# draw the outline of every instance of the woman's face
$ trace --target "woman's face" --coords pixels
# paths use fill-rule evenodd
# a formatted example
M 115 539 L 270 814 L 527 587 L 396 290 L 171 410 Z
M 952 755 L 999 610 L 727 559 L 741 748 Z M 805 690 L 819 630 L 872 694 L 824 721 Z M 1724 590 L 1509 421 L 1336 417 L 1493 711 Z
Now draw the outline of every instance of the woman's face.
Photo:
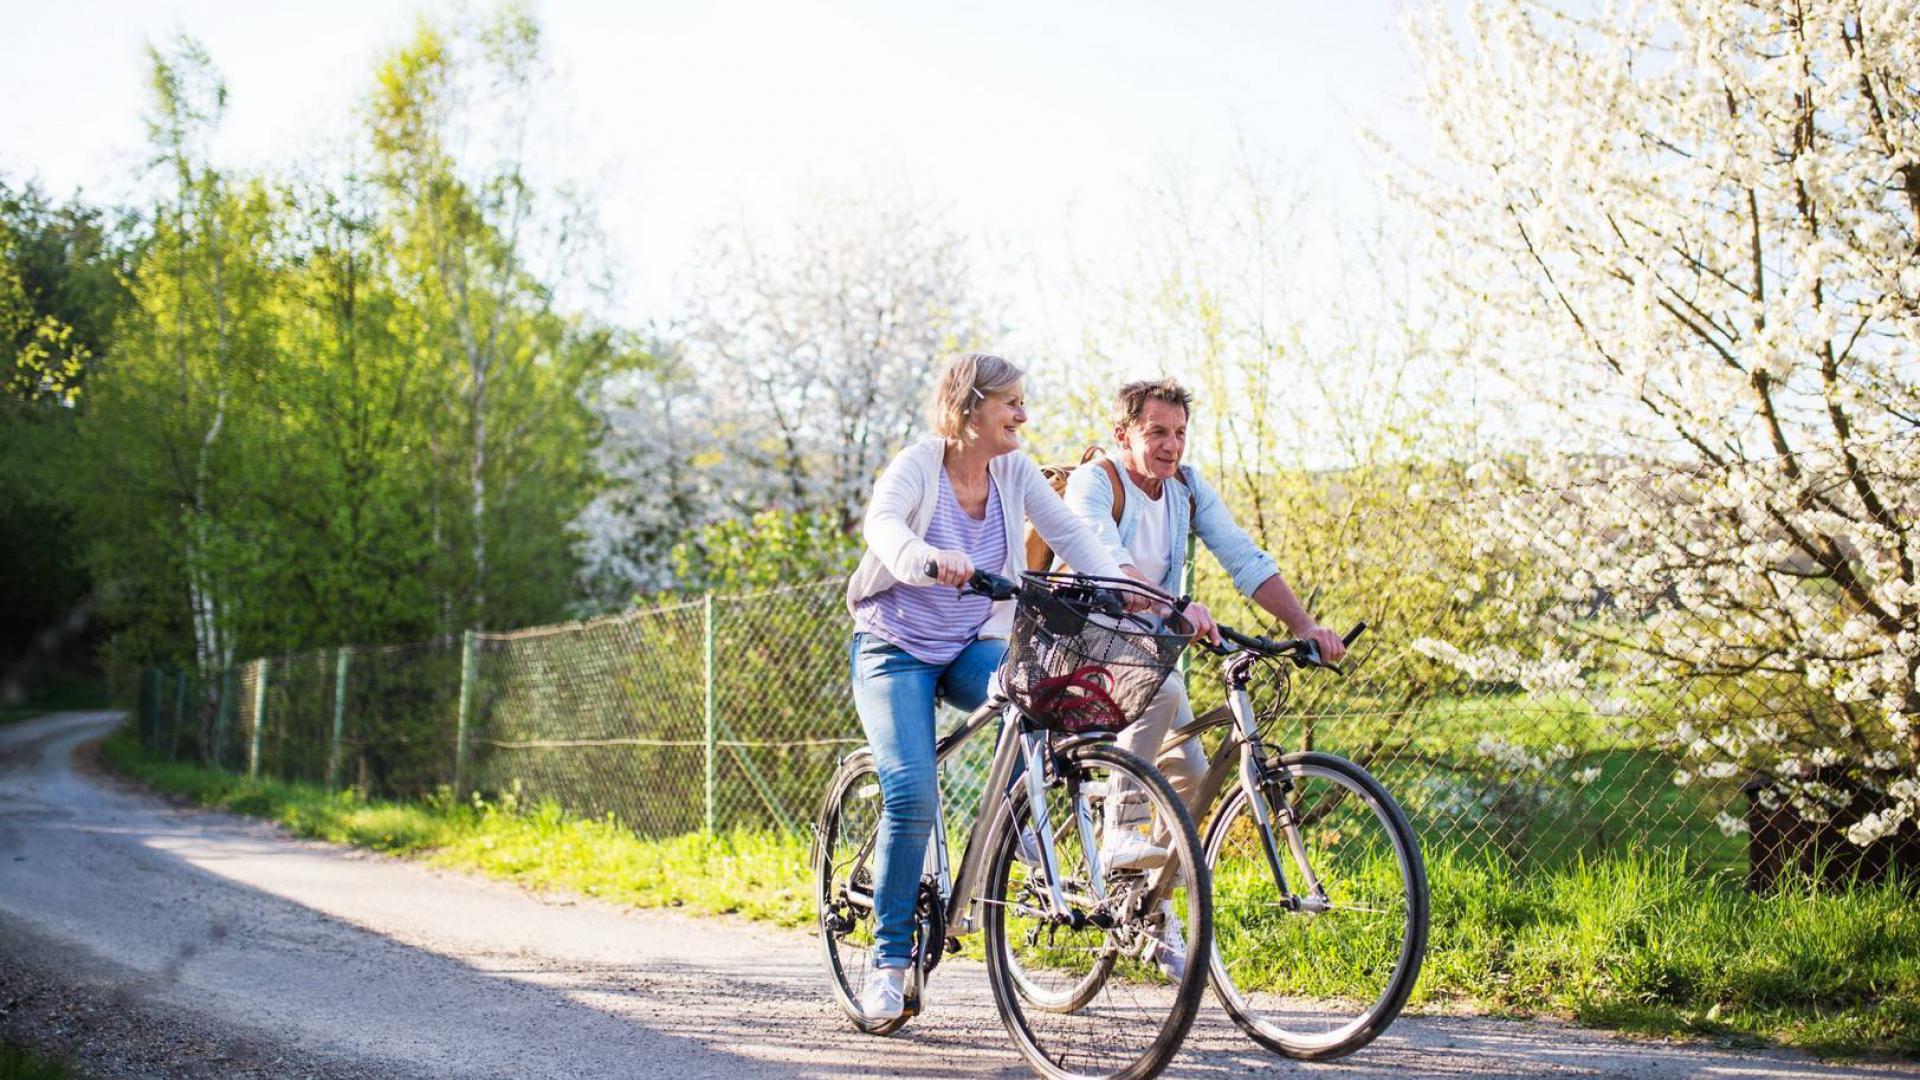
M 976 406 L 970 418 L 974 432 L 972 441 L 974 445 L 990 450 L 995 457 L 1021 448 L 1019 428 L 1027 422 L 1023 385 L 1017 382 L 1003 390 L 986 394 Z

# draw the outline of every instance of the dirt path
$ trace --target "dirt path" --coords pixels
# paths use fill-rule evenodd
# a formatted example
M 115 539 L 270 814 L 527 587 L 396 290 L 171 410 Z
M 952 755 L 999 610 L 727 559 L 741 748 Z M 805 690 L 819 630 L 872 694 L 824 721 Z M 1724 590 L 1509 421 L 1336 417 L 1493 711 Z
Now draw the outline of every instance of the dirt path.
M 0 729 L 0 1028 L 56 1045 L 102 1075 L 265 1076 L 658 1077 L 1031 1076 L 1007 1043 L 978 966 L 953 962 L 933 984 L 933 1012 L 886 1041 L 853 1033 L 825 998 L 812 937 L 737 921 L 620 910 L 586 900 L 537 897 L 517 888 L 319 843 L 290 840 L 273 827 L 222 814 L 179 808 L 73 769 L 73 751 L 112 728 L 109 714 L 62 714 Z M 1555 1024 L 1440 1018 L 1408 1018 L 1357 1059 L 1329 1066 L 1298 1066 L 1256 1051 L 1210 1003 L 1170 1076 L 1265 1075 L 1325 1072 L 1356 1078 L 1446 1075 L 1711 1076 L 1820 1078 L 1920 1076 L 1912 1065 L 1833 1066 L 1790 1054 L 1739 1052 L 1629 1040 Z

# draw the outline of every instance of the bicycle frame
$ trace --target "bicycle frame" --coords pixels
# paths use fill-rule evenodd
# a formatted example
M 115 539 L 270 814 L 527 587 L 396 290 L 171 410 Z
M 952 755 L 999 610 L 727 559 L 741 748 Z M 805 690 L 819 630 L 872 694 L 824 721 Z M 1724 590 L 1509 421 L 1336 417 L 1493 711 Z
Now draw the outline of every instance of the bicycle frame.
M 1237 766 L 1240 781 L 1249 793 L 1266 792 L 1270 795 L 1282 795 L 1292 786 L 1285 774 L 1273 775 L 1262 760 L 1263 743 L 1259 735 L 1248 685 L 1256 657 L 1244 650 L 1227 658 L 1222 676 L 1227 688 L 1227 704 L 1196 717 L 1194 723 L 1169 735 L 1160 752 L 1178 747 L 1212 729 L 1230 725 L 1229 735 L 1213 755 L 1194 796 L 1193 806 L 1205 811 L 1213 807 Z M 1297 829 L 1285 828 L 1289 848 L 1306 890 L 1298 894 L 1290 887 L 1274 836 L 1274 822 L 1269 819 L 1268 804 L 1284 806 L 1283 798 L 1257 799 L 1250 800 L 1264 853 L 1283 902 L 1296 910 L 1315 911 L 1327 908 L 1324 891 L 1310 863 Z
M 947 936 L 958 937 L 980 932 L 980 887 L 988 854 L 996 841 L 1016 763 L 1024 763 L 1021 779 L 1036 817 L 1036 830 L 1045 865 L 1053 869 L 1047 875 L 1048 898 L 1056 910 L 1066 910 L 1067 903 L 1061 889 L 1053 841 L 1054 825 L 1048 819 L 1043 790 L 1047 782 L 1049 751 L 1057 752 L 1060 746 L 1112 740 L 1112 734 L 1070 735 L 1056 744 L 1048 731 L 1033 724 L 1019 708 L 997 693 L 935 744 L 936 768 L 999 716 L 1003 719 L 983 788 L 983 805 L 969 828 L 956 875 L 953 867 L 948 837 L 944 799 L 936 796 L 935 819 L 922 877 L 933 877 L 943 901 Z M 1094 840 L 1093 823 L 1083 808 L 1076 821 L 1084 854 L 1091 864 L 1089 885 L 1097 899 L 1105 899 L 1105 887 Z M 850 894 L 849 898 L 870 908 L 874 899 L 870 895 Z
M 1047 731 L 1030 724 L 1025 714 L 1003 696 L 994 695 L 955 729 L 936 743 L 936 767 L 968 742 L 998 714 L 1003 717 L 996 746 L 982 790 L 982 805 L 968 831 L 956 878 L 952 872 L 944 800 L 937 797 L 933 838 L 928 848 L 926 874 L 934 878 L 945 904 L 947 933 L 953 937 L 979 932 L 980 886 L 988 853 L 992 851 L 1016 763 L 1024 764 L 1021 779 L 1038 822 L 1036 829 L 1044 863 L 1055 871 L 1047 874 L 1049 898 L 1057 911 L 1067 907 L 1060 885 L 1052 829 L 1043 795 L 1053 737 Z M 1091 843 L 1091 821 L 1081 817 L 1082 844 Z M 1097 865 L 1092 869 L 1096 894 L 1103 893 Z
M 935 878 L 946 908 L 947 932 L 954 937 L 978 931 L 977 900 L 993 821 L 999 817 L 996 806 L 985 805 L 994 792 L 1004 792 L 1011 779 L 1016 759 L 1023 756 L 1021 744 L 1022 728 L 1019 711 L 1005 697 L 995 694 L 952 732 L 938 740 L 935 751 L 936 769 L 998 716 L 1003 717 L 982 793 L 983 806 L 968 831 L 956 879 L 952 872 L 944 798 L 936 792 L 935 819 L 926 859 L 926 872 Z

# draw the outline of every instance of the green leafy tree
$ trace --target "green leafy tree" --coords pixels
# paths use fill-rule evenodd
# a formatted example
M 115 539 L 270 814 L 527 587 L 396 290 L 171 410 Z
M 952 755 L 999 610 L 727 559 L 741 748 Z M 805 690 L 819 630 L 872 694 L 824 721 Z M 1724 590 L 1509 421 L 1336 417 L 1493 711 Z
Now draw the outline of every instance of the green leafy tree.
M 91 547 L 96 574 L 116 583 L 108 598 L 111 615 L 135 629 L 125 644 L 137 655 L 175 654 L 211 669 L 235 659 L 234 621 L 244 616 L 234 578 L 252 551 L 244 501 L 229 478 L 243 474 L 255 454 L 256 417 L 241 404 L 266 378 L 270 367 L 272 198 L 262 184 L 230 179 L 209 163 L 206 145 L 225 108 L 226 91 L 203 48 L 184 36 L 165 49 L 151 48 L 153 107 L 148 122 L 154 165 L 165 177 L 165 192 L 130 280 L 131 303 L 116 329 L 111 378 L 97 379 L 84 431 L 96 474 L 81 498 L 97 541 Z
M 32 183 L 17 188 L 0 181 L 0 549 L 9 552 L 8 572 L 0 577 L 0 702 L 22 698 L 55 681 L 85 676 L 93 585 L 77 553 L 81 532 L 64 494 L 76 483 L 76 427 L 85 383 L 109 347 L 113 322 L 127 298 L 121 280 L 128 244 L 127 232 L 101 210 L 76 200 L 56 206 Z
M 537 26 L 523 8 L 507 7 L 447 26 L 422 22 L 412 39 L 381 64 L 369 109 L 376 178 L 399 285 L 413 303 L 405 345 L 438 363 L 430 391 L 445 405 L 440 420 L 427 431 L 425 449 L 442 472 L 442 481 L 426 493 L 433 543 L 463 553 L 456 572 L 436 578 L 445 622 L 514 625 L 560 615 L 572 590 L 576 563 L 567 526 L 592 495 L 591 447 L 596 424 L 578 392 L 617 355 L 612 336 L 557 311 L 555 282 L 541 280 L 534 268 L 568 266 L 580 236 L 546 216 L 527 170 L 539 85 L 546 75 Z

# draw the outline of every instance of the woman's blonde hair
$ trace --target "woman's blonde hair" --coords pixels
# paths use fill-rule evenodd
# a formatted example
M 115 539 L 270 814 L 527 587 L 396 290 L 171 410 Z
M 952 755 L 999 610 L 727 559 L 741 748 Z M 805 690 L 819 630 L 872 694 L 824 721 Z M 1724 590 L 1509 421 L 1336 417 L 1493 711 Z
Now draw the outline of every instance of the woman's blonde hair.
M 988 395 L 1005 391 L 1019 382 L 1024 374 L 1022 369 L 1000 357 L 982 353 L 966 353 L 950 359 L 932 386 L 927 405 L 928 420 L 936 433 L 951 442 L 962 442 L 974 434 L 971 424 L 972 412 Z

